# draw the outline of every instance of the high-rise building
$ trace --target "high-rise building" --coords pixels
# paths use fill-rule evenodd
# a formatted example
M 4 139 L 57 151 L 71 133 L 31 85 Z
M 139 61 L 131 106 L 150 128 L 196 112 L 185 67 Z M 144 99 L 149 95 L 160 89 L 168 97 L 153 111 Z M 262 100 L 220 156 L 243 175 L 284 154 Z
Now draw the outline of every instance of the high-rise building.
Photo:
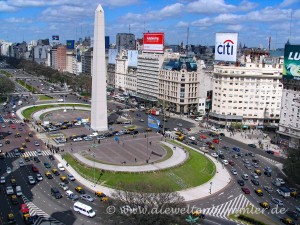
M 110 46 L 110 37 L 109 36 L 105 36 L 105 49 L 108 50 Z
M 87 75 L 91 75 L 91 70 L 93 54 L 92 53 L 92 48 L 90 48 L 82 52 L 82 58 L 81 56 L 82 66 L 82 73 Z
M 116 36 L 116 46 L 118 50 L 119 51 L 123 49 L 128 50 L 135 50 L 136 46 L 135 39 L 135 35 L 130 33 L 118 33 Z
M 64 45 L 56 45 L 52 47 L 51 54 L 51 67 L 54 69 L 61 71 L 65 71 L 66 69 L 66 46 Z

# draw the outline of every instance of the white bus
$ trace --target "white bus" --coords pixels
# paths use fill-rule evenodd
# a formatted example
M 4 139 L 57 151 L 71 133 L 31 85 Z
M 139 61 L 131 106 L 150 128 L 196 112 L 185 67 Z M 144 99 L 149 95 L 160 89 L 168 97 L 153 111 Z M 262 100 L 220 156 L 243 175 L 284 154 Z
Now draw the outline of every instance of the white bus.
M 75 212 L 82 214 L 89 217 L 93 217 L 97 214 L 95 212 L 91 207 L 80 202 L 76 202 L 75 204 L 74 202 L 73 208 Z

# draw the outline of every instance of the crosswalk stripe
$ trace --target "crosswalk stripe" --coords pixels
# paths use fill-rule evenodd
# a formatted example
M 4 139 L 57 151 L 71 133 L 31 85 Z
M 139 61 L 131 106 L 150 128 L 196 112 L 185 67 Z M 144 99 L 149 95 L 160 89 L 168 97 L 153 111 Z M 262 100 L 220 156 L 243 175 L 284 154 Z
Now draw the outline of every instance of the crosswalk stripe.
M 23 120 L 13 119 L 12 121 L 15 123 L 19 123 L 24 122 Z M 8 122 L 12 119 L 4 119 L 4 122 Z
M 35 151 L 28 151 L 26 152 L 21 154 L 21 157 L 28 156 L 28 157 L 33 156 L 33 157 L 38 155 L 37 154 Z M 43 150 L 42 153 L 43 156 L 47 156 L 52 154 L 51 151 L 47 150 Z M 12 152 L 7 152 L 7 154 L 6 158 L 12 158 L 16 157 L 14 153 Z

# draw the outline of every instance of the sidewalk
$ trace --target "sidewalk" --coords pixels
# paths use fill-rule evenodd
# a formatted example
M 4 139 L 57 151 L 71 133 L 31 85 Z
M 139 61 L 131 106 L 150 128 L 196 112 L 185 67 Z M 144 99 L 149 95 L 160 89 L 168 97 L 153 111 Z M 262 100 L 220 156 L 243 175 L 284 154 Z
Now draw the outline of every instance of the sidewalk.
M 203 198 L 209 196 L 218 192 L 225 188 L 231 181 L 231 177 L 226 168 L 223 167 L 221 163 L 216 161 L 216 159 L 208 155 L 205 155 L 209 158 L 215 163 L 216 169 L 216 173 L 214 177 L 210 180 L 202 185 L 177 192 L 183 197 L 184 197 L 185 201 L 191 201 Z M 71 173 L 76 179 L 78 181 L 93 191 L 103 191 L 107 195 L 111 197 L 115 190 L 98 184 L 94 185 L 92 182 L 87 180 L 75 171 L 70 165 L 66 167 L 66 161 L 62 159 L 60 155 L 56 154 L 55 156 L 57 160 L 63 164 L 67 171 Z M 201 154 L 205 154 L 200 151 L 195 149 L 193 149 Z M 88 160 L 92 164 L 93 166 L 93 161 Z M 142 165 L 138 167 L 143 167 Z M 211 188 L 211 193 L 209 192 Z

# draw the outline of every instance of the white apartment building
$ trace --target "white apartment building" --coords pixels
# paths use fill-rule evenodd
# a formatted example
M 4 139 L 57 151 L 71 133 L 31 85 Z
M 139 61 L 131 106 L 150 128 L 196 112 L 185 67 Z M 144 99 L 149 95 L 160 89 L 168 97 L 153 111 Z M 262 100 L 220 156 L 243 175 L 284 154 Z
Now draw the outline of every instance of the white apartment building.
M 274 125 L 279 122 L 281 105 L 282 90 L 283 86 L 280 80 L 282 76 L 281 75 L 283 63 L 283 59 L 276 62 L 264 63 L 271 60 L 266 60 L 261 56 L 259 61 L 257 58 L 253 59 L 246 57 L 246 63 L 239 66 L 233 65 L 214 65 L 214 71 L 212 109 L 210 116 L 211 123 L 212 122 L 223 126 L 232 122 L 240 122 L 246 125 L 251 126 Z
M 284 88 L 282 93 L 281 112 L 280 116 L 279 129 L 277 132 L 281 137 L 277 140 L 282 146 L 290 147 L 295 149 L 299 147 L 300 133 L 300 118 L 299 120 L 300 114 L 300 82 L 296 80 L 283 80 Z
M 0 40 L 0 55 L 5 56 L 10 56 L 10 54 L 9 49 L 11 45 L 12 47 L 12 43 L 4 41 L 5 40 Z
M 159 95 L 159 72 L 163 62 L 164 58 L 164 54 L 154 53 L 143 53 L 138 56 L 137 73 L 137 91 L 138 97 L 142 98 L 149 101 L 156 102 Z

